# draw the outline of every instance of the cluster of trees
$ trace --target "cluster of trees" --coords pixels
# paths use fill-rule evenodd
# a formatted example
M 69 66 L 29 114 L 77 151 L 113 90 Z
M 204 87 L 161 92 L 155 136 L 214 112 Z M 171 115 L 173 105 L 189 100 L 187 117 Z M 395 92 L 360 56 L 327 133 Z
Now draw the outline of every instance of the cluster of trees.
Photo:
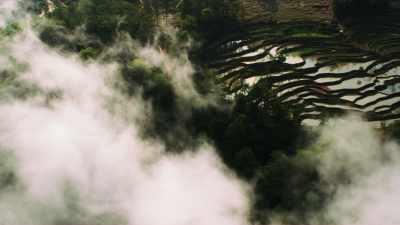
M 196 36 L 207 39 L 211 39 L 228 30 L 234 29 L 238 23 L 239 9 L 239 0 L 219 0 L 221 1 L 209 0 L 202 1 L 194 0 L 154 0 L 150 1 L 134 0 L 53 0 L 53 5 L 51 11 L 47 0 L 34 0 L 34 5 L 33 10 L 37 12 L 48 12 L 48 17 L 54 19 L 58 24 L 70 29 L 75 29 L 80 26 L 84 26 L 88 34 L 93 35 L 104 43 L 111 43 L 119 32 L 127 32 L 135 39 L 143 41 L 149 41 L 152 37 L 155 29 L 161 18 L 168 19 L 183 30 L 190 32 L 192 36 Z
M 81 0 L 79 1 L 53 1 L 54 9 L 47 12 L 48 17 L 52 19 L 59 25 L 70 30 L 76 29 L 81 26 L 84 26 L 88 35 L 92 35 L 100 40 L 102 43 L 107 44 L 113 41 L 118 32 L 128 32 L 133 38 L 143 40 L 152 35 L 152 30 L 154 29 L 155 19 L 152 13 L 149 13 L 148 9 L 142 5 L 141 1 L 137 0 L 115 0 L 111 1 L 103 0 Z M 40 11 L 48 11 L 48 4 L 42 5 L 42 0 L 38 0 L 37 6 L 40 7 Z
M 256 196 L 256 204 L 252 216 L 252 220 L 267 222 L 271 211 L 286 213 L 299 210 L 300 217 L 305 220 L 307 213 L 321 209 L 326 193 L 320 191 L 319 186 L 320 179 L 315 166 L 308 156 L 296 150 L 306 148 L 317 136 L 305 130 L 297 116 L 297 110 L 274 100 L 274 93 L 265 90 L 270 89 L 268 82 L 260 82 L 243 92 L 237 93 L 233 99 L 227 99 L 226 95 L 204 71 L 195 74 L 197 87 L 200 93 L 217 95 L 218 106 L 212 105 L 198 107 L 176 95 L 170 82 L 159 68 L 147 68 L 140 64 L 140 60 L 134 60 L 133 64 L 123 70 L 123 74 L 128 83 L 128 93 L 135 94 L 141 93 L 144 99 L 151 103 L 154 115 L 152 123 L 147 125 L 143 131 L 146 137 L 164 140 L 168 151 L 178 151 L 187 150 L 199 143 L 199 137 L 204 137 L 214 144 L 219 154 L 226 164 L 237 173 L 241 178 L 255 183 Z M 293 222 L 289 217 L 288 222 Z
M 184 29 L 189 31 L 193 35 L 197 35 L 207 40 L 213 40 L 233 30 L 238 28 L 240 7 L 240 0 L 206 0 L 202 1 L 194 0 L 185 0 L 180 3 L 178 14 L 179 13 L 181 20 L 180 26 Z
M 308 144 L 304 140 L 312 141 L 316 134 L 306 132 L 302 126 L 297 109 L 276 100 L 276 96 L 267 80 L 261 80 L 256 85 L 246 88 L 231 98 L 218 85 L 213 71 L 204 67 L 201 58 L 196 56 L 202 53 L 202 48 L 190 56 L 196 61 L 195 85 L 200 94 L 217 96 L 217 104 L 198 107 L 176 94 L 172 84 L 162 69 L 143 65 L 133 52 L 126 51 L 110 56 L 121 63 L 121 73 L 127 84 L 126 89 L 128 95 L 140 95 L 151 104 L 154 114 L 154 120 L 143 128 L 143 135 L 148 138 L 155 138 L 163 140 L 170 151 L 180 151 L 198 143 L 198 137 L 202 136 L 214 143 L 218 152 L 227 165 L 241 177 L 255 183 L 256 195 L 256 204 L 252 219 L 266 222 L 268 218 L 268 212 L 277 210 L 283 212 L 295 211 L 299 213 L 299 218 L 305 217 L 309 211 L 321 209 L 327 194 L 319 190 L 320 178 L 309 156 L 313 151 L 302 152 L 297 149 L 304 149 Z M 41 39 L 50 45 L 64 48 L 65 50 L 79 52 L 83 59 L 97 58 L 104 49 L 115 41 L 121 33 L 127 33 L 134 39 L 143 43 L 152 42 L 161 20 L 168 20 L 181 29 L 179 35 L 189 35 L 198 42 L 206 43 L 240 27 L 240 0 L 155 0 L 151 1 L 135 0 L 52 0 L 55 5 L 54 11 L 47 12 L 47 21 L 39 26 Z M 34 10 L 39 13 L 48 10 L 47 1 L 41 0 L 33 0 L 35 4 Z M 344 5 L 337 0 L 335 6 L 337 16 L 341 18 L 341 13 L 356 6 Z M 173 55 L 181 53 L 168 50 L 171 44 L 166 34 L 166 41 L 154 44 Z M 71 34 L 80 29 L 87 35 L 82 40 Z
M 390 7 L 390 0 L 333 0 L 333 8 L 336 18 L 342 22 L 346 22 L 346 20 L 357 18 L 361 18 L 360 17 L 364 19 L 379 15 L 387 11 Z

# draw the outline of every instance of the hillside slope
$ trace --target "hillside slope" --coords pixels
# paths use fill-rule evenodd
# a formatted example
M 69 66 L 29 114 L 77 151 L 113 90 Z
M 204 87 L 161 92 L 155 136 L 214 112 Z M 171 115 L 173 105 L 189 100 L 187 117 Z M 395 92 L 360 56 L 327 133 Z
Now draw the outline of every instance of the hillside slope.
M 242 14 L 244 21 L 269 21 L 271 20 L 280 22 L 295 21 L 305 21 L 326 22 L 330 22 L 332 18 L 332 11 L 330 5 L 331 0 L 242 0 L 242 6 L 243 10 Z

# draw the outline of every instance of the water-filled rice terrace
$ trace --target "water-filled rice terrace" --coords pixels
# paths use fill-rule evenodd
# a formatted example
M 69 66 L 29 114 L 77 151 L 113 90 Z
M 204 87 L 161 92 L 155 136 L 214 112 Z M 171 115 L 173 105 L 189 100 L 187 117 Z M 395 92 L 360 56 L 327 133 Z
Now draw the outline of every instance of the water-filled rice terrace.
M 244 90 L 249 86 L 255 85 L 264 86 L 266 91 L 271 89 L 275 96 L 274 100 L 298 109 L 302 120 L 307 119 L 319 119 L 327 115 L 334 115 L 346 112 L 362 112 L 369 121 L 391 120 L 400 117 L 400 78 L 399 74 L 400 58 L 400 15 L 399 10 L 394 9 L 378 16 L 349 21 L 344 25 L 312 21 L 262 21 L 245 24 L 235 32 L 220 39 L 209 46 L 210 58 L 209 66 L 217 71 L 218 77 L 227 89 L 233 93 Z M 261 105 L 269 102 L 260 102 Z

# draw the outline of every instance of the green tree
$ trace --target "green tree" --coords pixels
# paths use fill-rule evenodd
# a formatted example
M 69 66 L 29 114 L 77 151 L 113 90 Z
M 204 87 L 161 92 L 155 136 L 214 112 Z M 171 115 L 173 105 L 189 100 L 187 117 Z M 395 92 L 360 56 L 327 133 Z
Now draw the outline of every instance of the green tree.
M 181 18 L 181 26 L 186 30 L 188 30 L 209 40 L 211 40 L 227 32 L 234 30 L 238 25 L 239 21 L 239 17 L 238 13 L 240 10 L 239 0 L 182 0 L 178 6 L 178 10 Z
M 229 110 L 223 111 L 214 111 L 210 110 L 208 117 L 204 113 L 202 119 L 199 124 L 206 120 L 207 127 L 203 127 L 203 131 L 216 143 L 218 151 L 227 164 L 243 177 L 250 179 L 254 178 L 258 168 L 263 165 L 267 164 L 271 159 L 271 154 L 276 151 L 281 151 L 286 154 L 290 155 L 295 153 L 294 149 L 300 144 L 299 140 L 303 135 L 304 132 L 296 115 L 296 110 L 279 102 L 269 86 L 268 82 L 260 82 L 255 86 L 251 87 L 248 91 L 237 94 L 232 103 L 233 107 Z
M 389 9 L 390 5 L 390 0 L 333 0 L 333 8 L 336 18 L 343 21 L 344 20 L 359 18 L 360 17 L 365 19 L 365 18 L 382 14 L 384 11 Z
M 111 42 L 118 31 L 124 31 L 129 33 L 133 38 L 144 39 L 153 33 L 150 32 L 154 25 L 153 16 L 145 12 L 139 1 L 113 0 L 114 1 L 102 0 L 81 0 L 78 5 L 78 11 L 81 15 L 89 34 L 93 34 L 100 38 L 104 42 Z
M 256 192 L 259 196 L 256 200 L 256 210 L 274 212 L 284 216 L 283 222 L 287 224 L 307 223 L 309 216 L 314 214 L 323 209 L 324 203 L 327 199 L 328 193 L 323 190 L 320 176 L 317 170 L 316 161 L 314 156 L 319 153 L 311 149 L 298 152 L 295 156 L 289 156 L 279 151 L 272 154 L 271 162 L 260 168 L 257 172 Z M 267 219 L 269 217 L 255 212 L 255 216 L 259 219 Z M 283 215 L 292 215 L 287 217 Z
M 56 9 L 47 16 L 55 20 L 61 25 L 71 30 L 84 25 L 88 34 L 98 38 L 104 43 L 111 43 L 119 32 L 128 32 L 133 38 L 144 41 L 153 35 L 153 31 L 155 26 L 155 16 L 151 11 L 147 10 L 139 0 L 115 0 L 111 1 L 107 0 L 81 0 L 77 1 L 72 1 L 64 3 L 56 2 Z

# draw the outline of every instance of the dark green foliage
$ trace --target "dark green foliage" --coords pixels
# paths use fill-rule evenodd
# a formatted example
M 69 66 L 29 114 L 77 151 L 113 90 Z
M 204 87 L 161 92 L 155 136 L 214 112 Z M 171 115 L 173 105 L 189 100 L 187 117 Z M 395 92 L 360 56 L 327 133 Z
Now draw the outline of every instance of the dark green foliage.
M 56 5 L 56 9 L 47 16 L 54 19 L 67 28 L 72 30 L 80 26 L 85 26 L 87 33 L 96 37 L 104 43 L 111 43 L 119 32 L 127 32 L 134 38 L 144 41 L 151 37 L 155 24 L 155 15 L 148 12 L 143 8 L 139 1 L 117 0 L 110 1 L 106 0 L 79 0 L 61 4 L 59 1 Z
M 69 46 L 66 48 L 70 48 L 72 44 L 66 37 L 67 33 L 67 30 L 62 26 L 55 24 L 46 24 L 41 27 L 41 31 L 39 35 L 40 38 L 47 44 L 51 46 Z
M 159 68 L 147 64 L 136 57 L 134 52 L 128 49 L 118 50 L 104 60 L 120 62 L 122 76 L 125 82 L 125 90 L 127 95 L 142 97 L 151 108 L 152 116 L 141 129 L 143 137 L 164 142 L 168 151 L 179 151 L 193 149 L 205 139 L 214 143 L 219 154 L 229 167 L 244 179 L 255 182 L 257 201 L 254 216 L 260 218 L 267 215 L 262 212 L 277 209 L 283 212 L 298 210 L 300 214 L 305 214 L 306 203 L 313 209 L 320 206 L 321 200 L 317 187 L 319 177 L 311 163 L 304 157 L 298 156 L 296 149 L 308 144 L 300 141 L 307 135 L 300 124 L 297 108 L 281 102 L 268 79 L 261 80 L 254 86 L 241 89 L 234 98 L 228 100 L 227 93 L 222 90 L 215 83 L 216 74 L 202 66 L 205 62 L 199 55 L 211 57 L 207 47 L 198 49 L 191 56 L 198 64 L 194 78 L 196 88 L 202 97 L 213 95 L 215 104 L 199 106 L 179 96 L 175 91 L 168 76 Z M 51 22 L 41 26 L 40 37 L 51 46 L 56 46 L 68 51 L 78 52 L 83 59 L 88 60 L 95 58 L 104 53 L 103 49 L 111 45 L 123 31 L 141 42 L 150 42 L 168 54 L 179 55 L 188 49 L 179 45 L 168 35 L 160 34 L 156 42 L 152 39 L 160 17 L 172 14 L 173 20 L 181 29 L 177 36 L 178 41 L 187 41 L 191 35 L 195 43 L 202 41 L 209 42 L 219 37 L 225 37 L 226 33 L 239 29 L 239 0 L 216 0 L 150 1 L 126 0 L 73 0 L 62 3 L 55 1 L 57 6 L 55 11 L 47 15 Z M 274 30 L 273 26 L 266 32 L 278 38 L 283 35 L 298 38 L 311 34 L 320 39 L 337 38 L 331 34 L 331 30 L 323 26 L 310 30 L 307 23 L 292 30 L 293 26 L 286 27 L 281 30 Z M 252 65 L 252 73 L 265 69 L 274 72 L 294 69 L 302 65 L 284 64 L 285 56 L 276 56 L 275 62 L 266 65 L 260 64 Z M 80 40 L 71 35 L 75 29 L 84 29 L 86 39 Z M 80 210 L 74 203 L 73 194 L 70 207 L 73 213 Z M 317 51 L 319 46 L 310 41 L 311 51 Z
M 238 0 L 183 0 L 179 7 L 179 11 L 181 18 L 181 26 L 186 30 L 190 31 L 195 34 L 199 35 L 207 40 L 211 40 L 233 30 L 237 29 L 239 21 L 239 13 L 240 9 Z
M 334 13 L 336 18 L 343 22 L 343 20 L 351 20 L 357 18 L 362 18 L 366 19 L 367 17 L 371 17 L 383 14 L 389 9 L 390 5 L 390 0 L 333 0 L 333 7 Z
M 253 178 L 259 166 L 267 164 L 271 158 L 271 153 L 275 151 L 282 151 L 288 154 L 293 154 L 294 150 L 298 143 L 299 138 L 302 133 L 302 129 L 296 117 L 295 110 L 274 100 L 275 96 L 270 92 L 265 92 L 267 83 L 261 82 L 252 88 L 247 92 L 236 95 L 232 109 L 228 109 L 229 101 L 225 102 L 226 108 L 218 109 L 209 108 L 195 111 L 193 125 L 197 129 L 196 133 L 205 133 L 209 138 L 215 142 L 218 150 L 226 163 L 240 175 L 249 179 Z
M 79 53 L 83 60 L 84 59 L 95 58 L 101 53 L 102 49 L 102 44 L 94 37 L 82 37 L 73 35 L 66 27 L 60 24 L 55 21 L 50 21 L 42 24 L 38 24 L 39 36 L 41 40 L 50 46 L 60 48 L 66 51 Z
M 287 224 L 302 223 L 306 222 L 308 213 L 313 214 L 322 208 L 327 195 L 328 194 L 321 191 L 321 181 L 315 163 L 310 156 L 305 155 L 300 152 L 297 156 L 290 157 L 280 152 L 275 152 L 272 156 L 271 163 L 258 170 L 258 181 L 256 187 L 256 191 L 259 195 L 256 202 L 258 209 L 268 209 L 269 211 L 278 212 L 283 215 L 288 214 L 296 215 L 296 218 L 283 218 Z
M 56 7 L 54 11 L 48 14 L 48 17 L 55 20 L 63 26 L 68 29 L 73 29 L 82 24 L 83 20 L 82 15 L 78 10 L 78 1 L 72 1 L 66 5 L 56 1 L 55 7 Z
M 138 5 L 136 5 L 126 1 L 89 0 L 88 0 L 79 1 L 78 10 L 82 17 L 82 21 L 84 21 L 86 26 L 87 31 L 89 34 L 93 34 L 100 38 L 104 42 L 111 42 L 114 37 L 116 33 L 119 29 L 127 31 L 126 28 L 131 29 L 135 32 L 138 28 L 136 23 L 132 20 L 138 19 L 137 15 L 133 14 L 138 12 Z M 129 33 L 137 34 L 133 32 Z
M 100 50 L 92 47 L 89 47 L 82 49 L 79 53 L 82 59 L 84 59 L 84 60 L 96 58 L 100 53 Z
M 383 127 L 382 130 L 384 133 L 386 135 L 397 142 L 400 143 L 400 121 L 398 120 L 396 121 L 394 121 L 387 126 L 388 127 Z
M 181 0 L 154 0 L 150 1 L 145 1 L 144 3 L 146 8 L 151 10 L 152 12 L 158 16 L 163 15 L 168 16 L 168 14 L 177 12 L 176 11 L 176 8 L 180 1 Z
M 184 143 L 184 139 L 181 138 L 183 134 L 178 138 L 174 140 L 173 136 L 180 132 L 178 128 L 180 124 L 179 118 L 183 116 L 179 116 L 180 111 L 179 100 L 166 74 L 162 72 L 159 68 L 149 66 L 140 60 L 137 59 L 123 68 L 121 72 L 123 77 L 127 84 L 128 95 L 139 95 L 150 104 L 152 111 L 152 121 L 144 125 L 145 126 L 143 130 L 146 137 L 159 138 L 166 142 L 166 143 L 171 149 L 177 145 L 180 140 Z
M 4 191 L 4 189 L 8 189 L 15 188 L 18 182 L 16 171 L 17 166 L 16 163 L 16 159 L 12 152 L 10 151 L 6 151 L 3 149 L 1 150 L 0 151 L 0 192 Z
M 15 23 L 12 23 L 8 24 L 5 28 L 1 29 L 0 30 L 0 39 L 5 36 L 5 37 L 9 37 L 12 36 L 21 31 L 21 28 L 19 24 Z
M 45 0 L 32 0 L 32 5 L 28 8 L 37 13 L 41 13 L 43 9 L 44 10 L 47 10 L 47 1 Z
M 22 71 L 25 71 L 26 65 L 15 62 L 11 58 L 11 62 L 14 64 L 12 69 L 0 71 L 0 101 L 8 101 L 13 100 L 16 98 L 23 99 L 27 99 L 34 96 L 40 92 L 39 88 L 31 82 L 18 79 L 17 74 Z

